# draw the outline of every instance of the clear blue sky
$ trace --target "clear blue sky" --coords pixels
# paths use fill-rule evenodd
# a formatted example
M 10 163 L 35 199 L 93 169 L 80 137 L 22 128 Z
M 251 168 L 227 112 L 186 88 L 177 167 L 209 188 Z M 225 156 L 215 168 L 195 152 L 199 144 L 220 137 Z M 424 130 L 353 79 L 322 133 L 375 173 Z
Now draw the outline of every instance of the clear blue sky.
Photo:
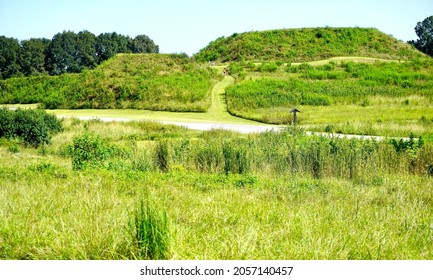
M 295 1 L 289 0 L 185 0 L 181 1 L 169 0 L 121 0 L 117 1 L 107 0 L 0 0 L 0 35 L 16 38 L 20 40 L 32 38 L 51 38 L 57 33 L 66 30 L 77 32 L 87 30 L 97 35 L 106 32 L 115 32 L 133 37 L 139 34 L 146 34 L 160 46 L 160 51 L 164 53 L 185 52 L 190 55 L 197 52 L 211 41 L 219 37 L 249 31 L 288 28 L 311 27 L 373 27 L 404 41 L 418 38 L 413 29 L 418 22 L 433 14 L 433 0 L 299 0 Z

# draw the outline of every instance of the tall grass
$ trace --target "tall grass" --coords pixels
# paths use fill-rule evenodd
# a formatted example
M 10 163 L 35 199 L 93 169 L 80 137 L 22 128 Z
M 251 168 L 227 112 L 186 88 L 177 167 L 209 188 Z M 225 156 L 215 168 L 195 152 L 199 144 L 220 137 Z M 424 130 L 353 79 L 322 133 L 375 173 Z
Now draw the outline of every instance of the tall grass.
M 171 236 L 167 213 L 158 210 L 149 204 L 149 202 L 145 203 L 142 200 L 140 206 L 134 216 L 134 237 L 136 241 L 138 252 L 138 257 L 141 258 L 153 260 L 160 260 L 169 258 L 170 254 Z
M 173 138 L 174 127 L 161 132 L 161 126 L 142 123 L 106 123 L 65 121 L 65 130 L 55 137 L 44 153 L 30 147 L 20 146 L 18 155 L 11 152 L 6 141 L 0 141 L 0 258 L 7 259 L 431 259 L 433 250 L 431 241 L 433 216 L 431 205 L 433 181 L 432 173 L 433 149 L 431 143 L 417 141 L 397 143 L 307 137 L 299 130 L 246 136 L 222 131 L 199 132 L 183 130 Z M 95 167 L 78 170 L 72 169 L 72 159 L 64 150 L 75 138 L 83 135 L 84 127 L 105 141 L 116 152 Z M 161 172 L 154 157 L 162 141 L 166 146 L 170 164 L 168 172 Z M 159 136 L 156 141 L 143 136 L 152 133 Z

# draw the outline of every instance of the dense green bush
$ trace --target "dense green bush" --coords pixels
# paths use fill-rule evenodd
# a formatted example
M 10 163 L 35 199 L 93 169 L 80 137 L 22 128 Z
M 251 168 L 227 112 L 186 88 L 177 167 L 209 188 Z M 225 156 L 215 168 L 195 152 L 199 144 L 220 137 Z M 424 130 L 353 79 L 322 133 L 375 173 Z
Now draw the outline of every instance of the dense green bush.
M 72 166 L 74 170 L 82 170 L 88 167 L 95 167 L 102 166 L 103 162 L 113 154 L 113 149 L 102 138 L 97 135 L 87 132 L 84 133 L 84 134 L 73 137 L 73 142 L 71 146 L 69 146 L 69 152 L 72 159 Z
M 36 147 L 40 145 L 49 144 L 53 134 L 60 132 L 63 128 L 60 120 L 53 115 L 48 114 L 44 111 L 40 110 L 22 110 L 24 109 L 10 110 L 7 108 L 0 108 L 0 137 L 11 138 L 15 137 L 23 140 L 27 144 Z

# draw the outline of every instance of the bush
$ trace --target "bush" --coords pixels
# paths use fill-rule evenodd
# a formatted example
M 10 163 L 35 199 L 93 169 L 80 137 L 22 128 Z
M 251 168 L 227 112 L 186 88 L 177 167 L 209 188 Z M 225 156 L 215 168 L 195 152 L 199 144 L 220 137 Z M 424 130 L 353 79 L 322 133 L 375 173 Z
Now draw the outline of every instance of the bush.
M 0 138 L 2 137 L 9 138 L 13 137 L 15 132 L 14 123 L 14 112 L 6 108 L 1 108 L 0 111 Z
M 276 72 L 278 69 L 278 64 L 275 62 L 270 62 L 268 63 L 262 63 L 258 68 L 259 71 L 262 72 Z
M 90 166 L 94 167 L 101 166 L 105 159 L 109 158 L 112 153 L 112 148 L 102 140 L 99 136 L 87 132 L 83 134 L 75 137 L 74 136 L 72 146 L 69 147 L 69 152 L 72 159 L 72 166 L 74 170 L 82 170 Z
M 60 120 L 53 115 L 49 115 L 45 111 L 28 109 L 30 110 L 16 109 L 18 110 L 13 111 L 3 107 L 0 111 L 0 137 L 11 138 L 15 137 L 21 139 L 27 144 L 36 147 L 46 144 L 50 144 L 51 135 L 63 130 L 62 125 Z

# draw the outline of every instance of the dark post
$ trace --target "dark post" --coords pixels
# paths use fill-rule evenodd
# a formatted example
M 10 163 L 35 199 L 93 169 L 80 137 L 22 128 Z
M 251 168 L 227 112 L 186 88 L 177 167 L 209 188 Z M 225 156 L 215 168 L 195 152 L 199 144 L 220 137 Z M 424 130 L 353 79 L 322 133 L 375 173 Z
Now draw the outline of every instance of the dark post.
M 294 126 L 296 126 L 296 113 L 299 112 L 301 112 L 296 108 L 294 108 L 289 111 L 294 114 L 293 123 Z

